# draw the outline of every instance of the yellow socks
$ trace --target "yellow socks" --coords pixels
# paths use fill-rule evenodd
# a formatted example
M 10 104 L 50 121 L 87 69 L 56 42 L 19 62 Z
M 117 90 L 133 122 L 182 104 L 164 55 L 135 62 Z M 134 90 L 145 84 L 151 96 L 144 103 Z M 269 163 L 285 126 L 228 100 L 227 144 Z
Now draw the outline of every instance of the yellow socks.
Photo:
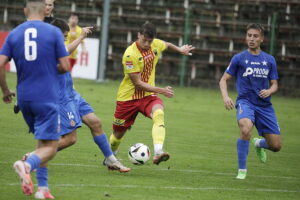
M 155 110 L 152 117 L 153 121 L 152 135 L 153 139 L 154 149 L 154 153 L 156 154 L 162 151 L 162 149 L 165 137 L 165 133 L 164 116 L 164 111 L 160 109 L 156 110 Z
M 110 143 L 111 148 L 114 154 L 116 154 L 122 139 L 118 139 L 113 135 L 115 134 L 111 134 L 109 141 Z

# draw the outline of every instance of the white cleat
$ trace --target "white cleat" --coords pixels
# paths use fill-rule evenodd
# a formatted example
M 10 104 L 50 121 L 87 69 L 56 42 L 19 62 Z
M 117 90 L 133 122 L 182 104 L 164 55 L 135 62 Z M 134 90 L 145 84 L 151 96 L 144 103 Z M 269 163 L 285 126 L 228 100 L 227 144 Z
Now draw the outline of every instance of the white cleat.
M 117 160 L 115 161 L 114 162 L 109 160 L 110 159 L 105 159 L 103 163 L 104 165 L 108 167 L 109 170 L 117 170 L 122 173 L 125 173 L 130 171 L 131 169 L 124 166 L 121 162 Z
M 21 183 L 22 190 L 24 194 L 28 196 L 33 194 L 33 184 L 31 178 L 30 173 L 25 164 L 23 161 L 19 160 L 14 163 L 13 167 L 18 175 L 19 175 Z

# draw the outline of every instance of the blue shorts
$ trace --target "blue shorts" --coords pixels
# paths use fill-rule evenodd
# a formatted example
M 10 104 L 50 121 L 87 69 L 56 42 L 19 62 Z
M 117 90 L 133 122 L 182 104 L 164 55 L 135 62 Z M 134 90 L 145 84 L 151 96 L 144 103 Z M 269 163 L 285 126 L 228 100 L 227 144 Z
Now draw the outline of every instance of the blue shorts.
M 236 104 L 236 111 L 237 121 L 238 121 L 243 118 L 247 118 L 251 120 L 254 124 L 260 136 L 263 136 L 263 134 L 280 134 L 280 129 L 276 116 L 275 112 L 272 106 L 272 105 L 266 107 L 256 106 L 246 100 L 238 100 Z
M 60 136 L 60 122 L 59 105 L 55 103 L 45 102 L 20 101 L 18 101 L 18 104 L 23 115 L 23 117 L 29 127 L 29 131 L 35 134 L 35 139 L 42 140 L 59 140 Z
M 70 102 L 61 103 L 60 106 L 61 124 L 61 130 L 60 135 L 62 136 L 70 133 L 80 127 L 81 127 L 82 123 L 81 118 L 78 111 L 76 104 L 75 106 L 75 101 L 68 101 Z
M 75 103 L 80 116 L 80 118 L 81 118 L 86 115 L 90 113 L 94 113 L 94 111 L 92 107 L 91 107 L 89 103 L 87 103 L 85 99 L 81 97 L 81 95 L 80 94 L 76 92 L 76 94 L 74 98 L 74 101 Z

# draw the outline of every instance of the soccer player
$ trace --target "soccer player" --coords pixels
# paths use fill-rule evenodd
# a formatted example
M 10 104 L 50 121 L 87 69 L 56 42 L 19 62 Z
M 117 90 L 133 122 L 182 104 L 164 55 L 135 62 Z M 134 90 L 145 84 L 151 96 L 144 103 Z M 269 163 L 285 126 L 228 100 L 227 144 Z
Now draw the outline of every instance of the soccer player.
M 70 31 L 69 31 L 67 39 L 65 43 L 66 43 L 66 45 L 70 44 L 75 40 L 81 35 L 82 29 L 79 25 L 78 27 L 78 20 L 79 22 L 78 15 L 75 13 L 71 13 L 70 17 L 69 18 L 69 23 Z M 71 70 L 71 72 L 73 68 L 77 61 L 77 51 L 76 49 L 70 54 L 69 58 Z M 81 42 L 82 51 L 85 52 L 86 52 L 86 48 L 83 39 Z
M 45 0 L 45 16 L 43 21 L 47 23 L 49 23 L 55 19 L 53 15 L 54 6 L 55 0 Z M 20 109 L 16 101 L 15 104 L 13 108 L 14 113 L 17 114 L 19 113 Z M 26 6 L 25 4 L 24 9 Z
M 276 62 L 273 56 L 270 55 L 261 50 L 260 46 L 264 39 L 264 29 L 262 25 L 258 24 L 249 24 L 247 27 L 246 40 L 248 47 L 248 49 L 233 56 L 229 65 L 222 77 L 219 83 L 225 107 L 227 110 L 231 110 L 236 106 L 236 115 L 238 124 L 240 131 L 240 136 L 237 142 L 238 168 L 239 167 L 237 179 L 245 179 L 247 174 L 247 169 L 246 164 L 252 127 L 255 125 L 259 134 L 263 139 L 254 138 L 253 141 L 257 155 L 262 162 L 266 162 L 266 149 L 276 152 L 280 151 L 281 147 L 281 141 L 279 125 L 276 118 L 275 112 L 272 106 L 271 99 L 271 95 L 277 91 L 278 87 L 278 76 Z M 236 79 L 236 86 L 238 94 L 235 106 L 232 99 L 228 96 L 227 87 L 227 81 L 232 78 L 233 75 Z
M 161 54 L 164 50 L 169 49 L 184 55 L 190 55 L 194 47 L 190 45 L 185 45 L 178 47 L 175 45 L 155 38 L 156 36 L 156 27 L 151 23 L 147 22 L 142 25 L 138 33 L 138 39 L 128 47 L 123 55 L 122 63 L 124 70 L 124 78 L 120 85 L 117 96 L 117 102 L 113 125 L 113 133 L 110 137 L 110 142 L 112 150 L 116 154 L 122 138 L 126 132 L 134 123 L 136 117 L 139 112 L 145 116 L 152 119 L 153 123 L 152 134 L 154 146 L 154 154 L 153 163 L 158 165 L 162 161 L 167 161 L 170 157 L 169 153 L 163 151 L 163 147 L 165 136 L 164 111 L 164 106 L 162 101 L 156 94 L 161 94 L 169 98 L 173 97 L 174 93 L 170 85 L 164 88 L 156 87 L 155 84 L 155 71 L 156 65 Z
M 111 150 L 100 120 L 94 113 L 94 111 L 90 105 L 73 89 L 73 84 L 70 72 L 69 72 L 59 76 L 60 97 L 59 102 L 60 106 L 61 124 L 61 137 L 58 144 L 58 151 L 59 151 L 73 145 L 77 141 L 76 133 L 76 129 L 82 126 L 82 121 L 90 128 L 94 141 L 103 153 L 106 159 L 105 165 L 112 170 L 117 170 L 124 173 L 129 172 L 130 168 L 123 166 L 116 158 Z M 51 193 L 48 186 L 48 170 L 47 163 L 44 163 L 37 169 L 36 173 L 38 182 L 38 189 L 34 196 L 38 199 L 54 199 L 54 197 Z M 67 48 L 70 53 L 76 49 L 81 42 L 91 31 L 92 27 L 86 27 L 82 29 L 81 35 L 77 39 L 67 46 Z M 68 23 L 61 19 L 56 19 L 50 23 L 58 27 L 62 32 L 66 39 L 69 29 Z M 24 160 L 26 160 L 26 157 L 32 153 L 25 155 Z
M 28 21 L 23 23 L 10 32 L 0 53 L 0 85 L 2 90 L 4 102 L 10 103 L 14 94 L 8 89 L 5 77 L 4 65 L 12 58 L 16 64 L 17 74 L 17 81 L 18 103 L 22 112 L 24 119 L 35 136 L 38 141 L 37 147 L 34 153 L 25 161 L 16 161 L 13 166 L 21 181 L 22 189 L 25 195 L 31 195 L 33 192 L 33 186 L 30 174 L 31 171 L 39 167 L 40 165 L 49 161 L 55 156 L 60 135 L 60 120 L 58 100 L 59 100 L 58 87 L 59 89 L 58 80 L 59 72 L 63 73 L 69 71 L 68 55 L 64 43 L 63 36 L 59 29 L 43 22 L 45 5 L 41 0 L 27 0 L 24 11 Z

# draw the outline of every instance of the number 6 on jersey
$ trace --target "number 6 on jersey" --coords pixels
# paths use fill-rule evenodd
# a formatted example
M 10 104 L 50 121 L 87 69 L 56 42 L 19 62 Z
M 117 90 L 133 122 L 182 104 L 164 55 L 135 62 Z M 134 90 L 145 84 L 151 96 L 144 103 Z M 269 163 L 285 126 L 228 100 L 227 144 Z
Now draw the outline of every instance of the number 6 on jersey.
M 37 30 L 34 28 L 29 28 L 24 32 L 24 36 L 25 54 L 25 59 L 28 61 L 32 61 L 36 60 L 37 56 L 37 46 L 36 41 L 33 41 L 29 39 L 33 38 L 37 38 Z M 31 35 L 31 38 L 30 37 Z

